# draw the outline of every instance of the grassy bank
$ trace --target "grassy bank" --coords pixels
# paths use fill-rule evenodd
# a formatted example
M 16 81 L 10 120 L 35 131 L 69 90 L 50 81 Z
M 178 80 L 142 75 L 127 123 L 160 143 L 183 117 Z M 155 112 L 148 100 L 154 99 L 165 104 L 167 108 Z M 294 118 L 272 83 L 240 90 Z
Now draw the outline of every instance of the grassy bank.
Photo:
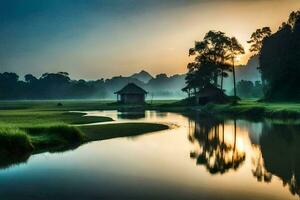
M 146 133 L 168 129 L 167 125 L 151 123 L 118 123 L 114 124 L 110 124 L 81 126 L 77 127 L 66 125 L 37 126 L 29 127 L 20 127 L 22 128 L 12 127 L 0 128 L 0 153 L 7 153 L 5 154 L 14 153 L 19 154 L 33 152 L 41 152 L 49 150 L 60 149 L 70 145 L 74 145 L 97 140 L 111 139 L 112 138 L 134 136 Z
M 32 152 L 44 151 L 50 148 L 61 148 L 61 147 L 73 144 L 78 144 L 84 141 L 84 135 L 77 128 L 67 125 L 53 125 L 49 126 L 39 126 L 16 128 L 18 127 L 12 127 L 0 128 L 0 152 L 8 154 L 24 154 Z
M 74 114 L 66 113 L 66 111 L 111 110 L 131 110 L 135 109 L 146 110 L 153 110 L 177 112 L 184 112 L 190 110 L 196 110 L 205 112 L 225 114 L 230 114 L 238 116 L 253 116 L 277 118 L 300 117 L 300 103 L 274 103 L 258 102 L 254 100 L 244 100 L 240 101 L 236 104 L 225 104 L 221 105 L 211 104 L 205 106 L 195 105 L 191 105 L 185 100 L 180 101 L 172 100 L 156 100 L 147 102 L 145 105 L 123 105 L 117 104 L 113 101 L 89 100 L 64 100 L 62 101 L 56 100 L 50 101 L 0 101 L 0 123 L 4 120 L 7 122 L 11 121 L 10 116 L 12 114 L 12 119 L 15 120 L 17 115 L 20 123 L 26 122 L 28 121 L 27 116 L 34 117 L 42 120 L 44 115 L 47 118 L 46 123 L 48 123 L 52 113 L 54 115 L 50 121 L 62 121 L 69 124 L 77 124 L 92 122 L 93 117 L 89 117 L 81 118 L 82 114 L 76 113 L 78 117 L 74 119 Z M 103 118 L 101 121 L 109 121 L 110 119 Z M 99 120 L 99 117 L 94 117 L 95 122 Z M 58 106 L 58 102 L 62 104 L 62 106 Z M 57 118 L 59 111 L 61 115 Z
M 113 121 L 108 117 L 85 116 L 81 113 L 74 113 L 63 111 L 36 109 L 8 109 L 0 110 L 0 153 L 5 154 L 12 154 L 10 153 L 18 154 L 36 151 L 44 151 L 51 148 L 60 148 L 67 145 L 80 143 L 84 141 L 84 136 L 79 129 L 78 129 L 70 125 L 75 124 L 83 124 L 87 123 Z
M 239 117 L 245 116 L 247 117 L 264 118 L 262 117 L 271 118 L 285 119 L 296 118 L 300 118 L 300 103 L 269 103 L 253 101 L 241 101 L 236 104 L 227 104 L 221 105 L 211 104 L 201 107 L 195 108 L 198 110 L 205 113 L 218 114 L 222 114 L 233 115 Z
M 74 149 L 87 142 L 112 138 L 134 136 L 156 131 L 164 130 L 169 128 L 167 125 L 151 123 L 119 123 L 115 124 L 107 124 L 91 126 L 83 126 L 75 127 L 67 124 L 63 125 L 39 126 L 16 128 L 18 127 L 0 127 L 0 169 L 9 167 L 21 163 L 26 162 L 30 156 L 30 155 L 45 152 L 60 152 Z
M 109 139 L 119 137 L 130 136 L 134 136 L 150 132 L 160 131 L 161 130 L 165 130 L 169 128 L 168 126 L 163 124 L 149 123 L 118 123 L 114 124 L 104 124 L 102 125 L 84 126 L 78 128 L 86 135 L 87 139 L 87 141 L 91 141 Z
M 45 126 L 61 124 L 63 123 L 68 124 L 80 124 L 97 122 L 101 122 L 112 121 L 112 119 L 108 117 L 89 116 L 85 116 L 81 113 L 74 113 L 63 111 L 57 111 L 34 109 L 11 109 L 9 110 L 0 110 L 0 127 L 6 126 L 21 127 L 41 125 Z
M 27 154 L 38 153 L 46 151 L 60 151 L 74 148 L 83 143 L 96 140 L 108 139 L 116 137 L 131 136 L 165 129 L 169 126 L 159 124 L 137 123 L 129 123 L 89 126 L 72 126 L 75 124 L 83 124 L 112 121 L 110 117 L 85 116 L 81 113 L 67 112 L 70 110 L 85 110 L 83 104 L 92 104 L 86 108 L 92 108 L 97 104 L 93 101 L 84 103 L 80 102 L 71 101 L 63 102 L 63 106 L 57 106 L 57 102 L 47 101 L 43 101 L 31 102 L 23 101 L 21 102 L 2 102 L 0 112 L 0 158 L 3 158 L 2 162 L 6 163 L 4 158 L 10 158 L 14 157 L 16 159 L 9 159 L 8 164 L 12 160 L 18 161 L 20 156 L 23 161 Z M 64 107 L 67 103 L 70 102 L 69 106 Z M 103 102 L 97 106 L 107 104 Z
M 132 105 L 120 105 L 107 101 L 97 101 L 93 100 L 83 101 L 0 101 L 0 154 L 6 151 L 13 152 L 35 152 L 46 151 L 52 149 L 59 149 L 66 146 L 80 144 L 84 142 L 124 136 L 129 136 L 166 129 L 166 126 L 157 124 L 134 123 L 124 124 L 114 124 L 94 126 L 74 127 L 73 124 L 84 124 L 98 122 L 113 121 L 108 117 L 85 116 L 81 113 L 67 112 L 78 110 L 120 110 L 127 109 L 131 110 L 137 108 L 146 110 L 148 109 L 179 112 L 191 110 L 197 110 L 204 113 L 233 115 L 237 117 L 245 116 L 255 118 L 269 117 L 270 118 L 300 118 L 300 103 L 267 103 L 251 101 L 241 101 L 237 104 L 227 104 L 221 105 L 211 104 L 204 106 L 196 106 L 188 105 L 182 102 L 170 101 L 154 101 L 150 104 L 136 106 Z

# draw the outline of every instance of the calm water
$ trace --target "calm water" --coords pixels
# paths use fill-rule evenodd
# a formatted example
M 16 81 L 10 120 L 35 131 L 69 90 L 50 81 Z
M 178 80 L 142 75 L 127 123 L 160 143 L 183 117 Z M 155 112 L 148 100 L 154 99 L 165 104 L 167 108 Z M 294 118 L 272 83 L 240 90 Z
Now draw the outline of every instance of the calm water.
M 140 121 L 161 122 L 178 125 L 178 127 L 168 130 L 135 137 L 119 138 L 89 143 L 69 151 L 57 153 L 45 153 L 32 156 L 21 161 L 13 160 L 9 163 L 5 162 L 0 170 L 0 199 L 125 199 L 202 199 L 206 200 L 215 199 L 270 199 L 274 200 L 299 199 L 300 191 L 300 125 L 284 125 L 267 121 L 253 122 L 242 120 L 231 120 L 209 119 L 199 116 L 195 112 L 188 115 L 149 111 L 131 114 L 112 111 L 98 112 L 88 112 L 88 115 L 103 115 L 110 116 L 119 121 Z

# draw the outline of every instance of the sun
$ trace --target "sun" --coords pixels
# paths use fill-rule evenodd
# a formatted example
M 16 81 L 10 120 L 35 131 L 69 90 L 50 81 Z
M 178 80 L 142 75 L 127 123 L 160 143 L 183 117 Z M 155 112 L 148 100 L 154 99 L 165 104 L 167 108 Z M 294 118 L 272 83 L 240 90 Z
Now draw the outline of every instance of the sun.
M 243 58 L 239 55 L 235 57 L 235 61 L 240 62 L 242 59 Z

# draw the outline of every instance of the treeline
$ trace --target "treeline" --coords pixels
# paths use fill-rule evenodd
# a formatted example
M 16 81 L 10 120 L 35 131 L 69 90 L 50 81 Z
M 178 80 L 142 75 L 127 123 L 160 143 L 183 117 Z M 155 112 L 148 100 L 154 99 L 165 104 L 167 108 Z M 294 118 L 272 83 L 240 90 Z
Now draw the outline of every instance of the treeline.
M 96 97 L 105 97 L 106 93 L 104 86 L 104 80 L 102 79 L 94 81 L 76 80 L 71 80 L 68 73 L 64 72 L 54 73 L 47 73 L 43 74 L 40 78 L 36 78 L 36 77 L 30 74 L 25 75 L 24 80 L 25 81 L 19 80 L 19 76 L 15 73 L 3 72 L 5 73 L 0 73 L 0 99 L 62 99 L 85 98 L 93 96 Z
M 242 98 L 262 98 L 263 96 L 263 89 L 262 85 L 260 81 L 255 81 L 255 82 L 247 80 L 242 80 L 237 83 L 237 94 Z
M 24 80 L 20 80 L 19 76 L 15 73 L 3 72 L 5 73 L 0 73 L 0 100 L 27 99 L 85 99 L 89 98 L 98 99 L 111 99 L 115 98 L 114 92 L 120 89 L 130 82 L 133 82 L 149 91 L 150 98 L 179 98 L 184 95 L 181 89 L 184 83 L 184 79 L 185 75 L 176 75 L 169 77 L 165 74 L 159 74 L 146 83 L 135 78 L 131 77 L 125 77 L 119 76 L 104 80 L 102 79 L 89 81 L 81 79 L 79 80 L 72 80 L 67 72 L 47 73 L 38 78 L 30 74 L 24 75 Z

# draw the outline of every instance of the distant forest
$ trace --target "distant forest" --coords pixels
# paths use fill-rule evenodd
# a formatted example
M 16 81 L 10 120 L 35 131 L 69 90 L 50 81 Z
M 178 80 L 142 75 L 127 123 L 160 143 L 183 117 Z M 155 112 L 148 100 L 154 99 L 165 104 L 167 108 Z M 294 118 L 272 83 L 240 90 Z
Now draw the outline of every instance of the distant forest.
M 147 98 L 150 100 L 152 99 L 179 99 L 187 97 L 186 93 L 181 90 L 185 85 L 185 80 L 186 74 L 168 76 L 165 74 L 159 74 L 154 77 L 147 72 L 143 70 L 128 77 L 120 76 L 113 77 L 110 79 L 103 79 L 87 81 L 82 79 L 78 80 L 73 80 L 68 73 L 64 72 L 52 73 L 46 73 L 39 77 L 36 77 L 31 74 L 27 74 L 22 78 L 15 73 L 9 72 L 0 73 L 0 100 L 6 100 L 47 99 L 116 99 L 114 92 L 124 87 L 127 83 L 132 82 L 146 89 L 149 93 Z M 257 70 L 258 64 L 258 57 L 254 57 L 249 60 L 247 65 L 237 67 L 237 77 L 238 83 L 237 88 L 239 96 L 243 98 L 260 97 L 262 96 L 261 88 L 256 87 L 260 78 L 259 71 Z M 233 93 L 230 81 L 233 77 L 229 77 L 224 83 L 228 95 Z
M 114 92 L 124 87 L 127 83 L 132 82 L 146 89 L 149 93 L 147 97 L 149 100 L 154 99 L 181 99 L 187 97 L 186 93 L 181 90 L 185 85 L 185 80 L 186 74 L 168 76 L 165 74 L 159 74 L 154 77 L 147 72 L 143 70 L 128 77 L 120 76 L 113 77 L 110 79 L 103 79 L 86 81 L 82 79 L 78 80 L 73 80 L 68 73 L 64 72 L 52 73 L 46 73 L 39 77 L 36 77 L 31 74 L 27 74 L 22 78 L 15 73 L 9 72 L 0 73 L 0 100 L 26 100 L 37 99 L 35 100 L 52 99 L 116 99 Z M 262 96 L 261 88 L 258 88 L 257 85 L 260 79 L 259 72 L 257 69 L 258 57 L 254 57 L 249 60 L 247 65 L 238 67 L 237 70 L 238 83 L 237 88 L 239 96 L 243 98 L 260 97 Z M 223 82 L 228 94 L 232 94 L 233 92 L 230 84 L 232 77 Z
M 148 99 L 155 98 L 181 98 L 186 95 L 180 90 L 184 85 L 185 80 L 185 75 L 176 75 L 168 77 L 166 74 L 160 74 L 155 77 L 153 77 L 145 71 L 140 72 L 128 77 L 119 76 L 104 80 L 103 79 L 88 81 L 82 79 L 78 80 L 72 80 L 67 72 L 47 73 L 38 78 L 30 74 L 24 75 L 24 80 L 20 80 L 17 74 L 8 72 L 0 73 L 0 100 L 25 99 L 86 99 L 90 98 L 97 99 L 113 99 L 117 97 L 113 94 L 115 92 L 123 87 L 128 83 L 132 82 L 144 88 L 149 92 Z

